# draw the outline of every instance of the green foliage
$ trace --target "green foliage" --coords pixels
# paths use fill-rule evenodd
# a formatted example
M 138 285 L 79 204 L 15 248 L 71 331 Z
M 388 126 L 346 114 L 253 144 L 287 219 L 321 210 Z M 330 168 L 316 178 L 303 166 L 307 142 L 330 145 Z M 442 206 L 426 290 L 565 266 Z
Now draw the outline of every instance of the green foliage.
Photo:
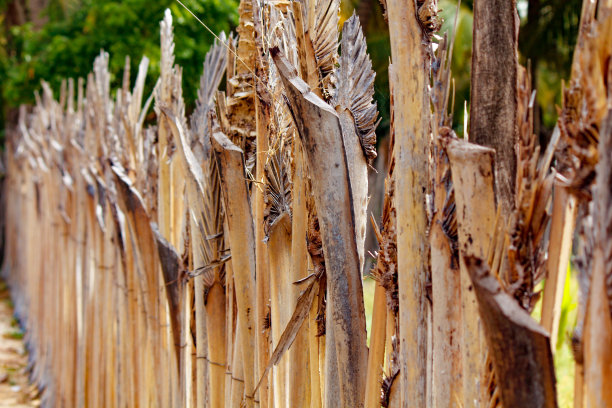
M 451 0 L 443 0 L 439 3 L 442 9 L 441 16 L 444 22 L 440 32 L 443 33 L 448 33 L 449 39 L 455 36 L 451 67 L 451 75 L 454 81 L 454 106 L 450 106 L 453 100 L 449 100 L 449 109 L 453 109 L 453 128 L 460 136 L 463 132 L 463 124 L 466 104 L 469 111 L 471 68 L 472 40 L 473 18 L 471 9 L 462 3 L 459 9 L 456 33 L 454 33 L 454 28 L 457 11 L 457 7 L 455 2 Z
M 573 52 L 577 40 L 582 0 L 569 0 L 561 2 L 554 0 L 530 0 L 528 13 L 522 24 L 519 39 L 519 47 L 523 63 L 529 60 L 534 68 L 535 74 L 535 83 L 538 90 L 537 101 L 542 110 L 542 124 L 549 129 L 553 128 L 557 119 L 557 112 L 554 105 L 561 105 L 561 79 L 569 79 Z
M 114 88 L 121 79 L 126 56 L 132 57 L 132 75 L 136 74 L 138 62 L 143 55 L 151 59 L 149 79 L 149 91 L 159 71 L 159 23 L 162 19 L 166 8 L 171 8 L 175 27 L 176 63 L 183 67 L 184 89 L 189 90 L 185 97 L 188 107 L 195 99 L 204 57 L 214 37 L 178 4 L 172 0 L 155 1 L 139 0 L 112 1 L 108 0 L 84 0 L 77 6 L 65 7 L 67 1 L 51 1 L 47 10 L 48 22 L 39 30 L 35 30 L 31 24 L 11 27 L 7 36 L 0 36 L 0 43 L 2 51 L 8 48 L 8 52 L 0 52 L 0 72 L 3 109 L 14 108 L 24 103 L 31 103 L 42 79 L 48 81 L 54 90 L 58 91 L 62 79 L 70 77 L 85 77 L 91 71 L 93 61 L 102 49 L 110 53 L 110 68 Z M 215 32 L 228 32 L 236 26 L 238 18 L 237 11 L 238 0 L 184 0 L 183 2 Z M 5 0 L 1 0 L 1 7 L 6 8 Z
M 559 407 L 568 408 L 573 406 L 574 391 L 574 380 L 575 362 L 573 356 L 571 342 L 571 335 L 576 323 L 577 315 L 578 283 L 575 270 L 569 266 L 567 272 L 566 279 L 564 288 L 559 325 L 557 348 L 554 358 L 555 370 L 557 378 L 558 401 Z
M 519 36 L 519 47 L 522 56 L 526 59 L 546 61 L 551 70 L 559 72 L 564 78 L 568 78 L 572 55 L 577 39 L 582 0 L 567 0 L 561 2 L 557 0 L 531 0 L 527 17 L 522 24 Z

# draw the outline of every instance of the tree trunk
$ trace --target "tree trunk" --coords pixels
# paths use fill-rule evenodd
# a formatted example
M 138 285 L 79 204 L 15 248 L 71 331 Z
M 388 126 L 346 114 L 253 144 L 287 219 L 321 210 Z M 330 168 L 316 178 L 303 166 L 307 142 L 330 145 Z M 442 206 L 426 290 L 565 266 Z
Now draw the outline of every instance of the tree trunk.
M 427 236 L 428 226 L 426 200 L 429 161 L 430 119 L 428 100 L 426 96 L 427 82 L 425 50 L 423 34 L 416 12 L 416 2 L 411 0 L 388 0 L 389 27 L 392 54 L 393 74 L 389 76 L 394 99 L 393 111 L 395 135 L 396 174 L 401 175 L 397 179 L 396 190 L 398 267 L 400 347 L 400 382 L 402 406 L 426 407 L 427 381 L 427 326 L 426 283 L 428 279 L 429 255 Z
M 502 206 L 503 214 L 508 216 L 514 205 L 514 200 L 516 165 L 516 157 L 514 147 L 518 135 L 517 118 L 518 57 L 517 48 L 519 23 L 515 0 L 474 0 L 474 9 L 470 125 L 470 141 L 493 148 L 496 152 L 495 167 L 495 184 L 497 204 Z

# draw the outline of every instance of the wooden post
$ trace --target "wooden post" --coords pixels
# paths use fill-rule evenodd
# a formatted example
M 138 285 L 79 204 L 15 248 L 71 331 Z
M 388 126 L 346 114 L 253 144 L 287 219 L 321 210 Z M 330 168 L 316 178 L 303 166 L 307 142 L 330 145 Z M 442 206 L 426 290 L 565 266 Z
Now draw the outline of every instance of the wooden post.
M 242 362 L 244 374 L 244 389 L 247 407 L 253 407 L 253 393 L 255 382 L 254 375 L 255 325 L 254 321 L 255 309 L 255 257 L 254 228 L 244 171 L 244 162 L 242 150 L 235 145 L 223 133 L 215 132 L 212 139 L 214 148 L 218 156 L 221 181 L 226 214 L 228 222 L 230 247 L 233 248 L 232 259 L 235 286 L 241 336 L 236 341 L 241 350 Z
M 560 315 L 565 283 L 570 256 L 577 210 L 575 198 L 563 186 L 556 186 L 554 191 L 550 238 L 548 247 L 547 274 L 544 290 L 542 308 L 541 324 L 550 335 L 550 342 L 553 355 L 556 350 Z
M 367 353 L 363 297 L 358 255 L 355 239 L 354 220 L 348 170 L 339 119 L 335 111 L 311 91 L 307 84 L 297 76 L 295 69 L 281 56 L 279 49 L 270 49 L 286 90 L 313 181 L 313 190 L 321 228 L 328 286 L 327 318 L 331 322 L 335 342 L 327 342 L 327 348 L 334 347 L 336 351 L 340 389 L 340 401 L 343 406 L 363 407 L 367 366 Z
M 422 240 L 427 234 L 426 187 L 428 183 L 429 131 L 430 113 L 426 99 L 427 78 L 422 30 L 417 17 L 416 2 L 409 0 L 388 0 L 387 4 L 392 60 L 395 70 L 390 80 L 394 93 L 394 117 L 396 164 L 396 174 L 402 175 L 396 181 L 397 237 L 398 259 L 400 350 L 401 392 L 402 406 L 426 406 L 427 374 L 427 310 L 425 290 L 429 266 L 428 242 Z
M 503 215 L 508 217 L 514 205 L 515 178 L 517 162 L 514 146 L 518 137 L 518 53 L 517 49 L 519 20 L 516 8 L 516 0 L 474 0 L 474 9 L 470 117 L 470 141 L 493 148 L 496 152 L 495 165 L 495 185 L 497 204 L 501 206 Z

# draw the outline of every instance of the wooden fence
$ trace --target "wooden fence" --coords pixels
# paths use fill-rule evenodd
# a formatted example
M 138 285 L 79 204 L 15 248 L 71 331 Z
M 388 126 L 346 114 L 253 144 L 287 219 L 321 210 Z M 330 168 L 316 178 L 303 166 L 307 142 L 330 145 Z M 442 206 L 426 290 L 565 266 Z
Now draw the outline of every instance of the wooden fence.
M 251 407 L 556 407 L 554 357 L 565 278 L 575 229 L 578 233 L 582 301 L 574 339 L 576 356 L 575 407 L 612 407 L 612 300 L 611 234 L 612 94 L 610 1 L 585 2 L 573 69 L 552 141 L 541 150 L 533 131 L 533 96 L 528 75 L 517 61 L 513 2 L 493 2 L 512 18 L 495 25 L 490 3 L 474 1 L 475 20 L 470 140 L 457 138 L 452 130 L 451 39 L 434 35 L 441 28 L 434 2 L 386 0 L 393 60 L 389 68 L 392 110 L 391 144 L 382 221 L 368 220 L 368 169 L 376 156 L 377 107 L 373 100 L 374 76 L 357 16 L 345 20 L 339 41 L 339 0 L 258 3 L 242 0 L 237 37 L 221 35 L 206 56 L 195 111 L 186 119 L 180 68 L 175 63 L 171 13 L 161 22 L 161 73 L 151 96 L 145 95 L 148 60 L 144 57 L 133 82 L 128 59 L 122 85 L 112 97 L 107 53 L 101 52 L 88 79 L 64 82 L 57 100 L 44 82 L 35 107 L 22 110 L 17 130 L 7 141 L 5 192 L 5 275 L 13 291 L 16 312 L 25 327 L 33 381 L 40 386 L 44 406 L 135 407 Z M 372 221 L 379 246 L 373 271 L 364 271 L 366 226 Z M 362 275 L 370 272 L 376 281 L 373 310 L 364 310 Z M 541 323 L 529 315 L 542 294 Z M 365 313 L 373 315 L 368 341 Z M 545 277 L 543 293 L 536 288 Z

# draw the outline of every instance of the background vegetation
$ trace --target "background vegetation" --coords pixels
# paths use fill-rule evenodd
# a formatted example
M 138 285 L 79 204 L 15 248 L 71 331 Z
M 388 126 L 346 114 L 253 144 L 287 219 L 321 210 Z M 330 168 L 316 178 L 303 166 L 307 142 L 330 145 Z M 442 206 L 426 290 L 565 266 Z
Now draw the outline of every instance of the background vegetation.
M 159 76 L 159 24 L 167 7 L 171 9 L 175 20 L 176 62 L 184 68 L 183 82 L 195 84 L 184 88 L 194 91 L 184 96 L 189 107 L 195 98 L 204 56 L 213 40 L 213 36 L 194 20 L 179 4 L 172 0 L 149 1 L 145 0 L 46 0 L 42 1 L 0 0 L 0 19 L 3 29 L 0 33 L 0 128 L 4 129 L 13 118 L 11 112 L 21 104 L 31 103 L 42 79 L 48 81 L 54 90 L 58 91 L 62 79 L 69 77 L 84 77 L 91 70 L 92 62 L 102 49 L 109 52 L 113 85 L 118 85 L 127 55 L 133 57 L 132 70 L 135 76 L 139 58 L 144 55 L 151 59 L 150 79 Z M 185 4 L 198 15 L 203 17 L 213 31 L 227 33 L 237 25 L 237 0 L 184 0 Z
M 197 83 L 203 57 L 214 38 L 174 0 L 149 1 L 139 0 L 0 0 L 0 126 L 1 132 L 14 119 L 11 114 L 20 104 L 31 103 L 42 78 L 51 83 L 53 89 L 58 90 L 62 79 L 68 77 L 83 77 L 89 72 L 93 60 L 102 48 L 109 52 L 111 69 L 116 84 L 128 55 L 136 59 L 145 54 L 152 62 L 151 78 L 158 74 L 159 46 L 159 23 L 164 9 L 170 7 L 175 17 L 177 63 L 184 67 L 184 83 Z M 561 80 L 569 77 L 569 69 L 579 21 L 580 0 L 519 0 L 518 5 L 522 23 L 519 42 L 522 62 L 530 61 L 541 115 L 536 126 L 544 141 L 554 125 L 556 118 L 555 104 L 559 105 Z M 379 0 L 343 0 L 343 19 L 348 18 L 354 11 L 358 12 L 364 28 L 376 75 L 376 96 L 383 119 L 378 131 L 380 139 L 389 132 L 389 100 L 387 67 L 390 56 L 389 35 Z M 454 125 L 460 134 L 463 127 L 464 107 L 469 106 L 472 21 L 472 0 L 461 2 L 452 66 L 456 92 Z M 237 0 L 185 0 L 184 2 L 216 32 L 233 30 L 237 23 Z M 444 25 L 442 30 L 452 32 L 457 9 L 455 1 L 440 0 Z M 189 108 L 195 97 L 195 85 L 193 94 L 185 96 Z

